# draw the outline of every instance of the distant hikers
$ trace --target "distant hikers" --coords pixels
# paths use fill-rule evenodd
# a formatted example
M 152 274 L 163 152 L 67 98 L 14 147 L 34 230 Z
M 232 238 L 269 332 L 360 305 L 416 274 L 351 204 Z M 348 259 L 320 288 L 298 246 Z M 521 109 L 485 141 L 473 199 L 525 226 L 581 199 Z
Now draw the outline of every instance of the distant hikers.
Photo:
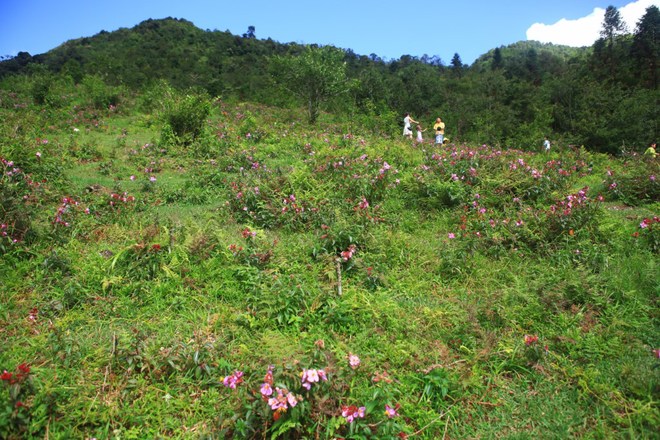
M 549 140 L 547 136 L 544 137 L 543 147 L 545 151 L 545 152 L 549 152 L 551 147 L 550 141 Z
M 411 129 L 411 124 L 419 124 L 419 122 L 415 121 L 410 115 L 409 113 L 406 113 L 404 119 L 403 137 L 407 137 L 412 140 L 413 133 Z
M 422 129 L 421 125 L 417 125 L 416 130 L 417 134 L 416 138 L 416 142 L 419 144 L 423 143 L 423 138 L 422 133 L 427 130 L 426 129 Z
M 434 123 L 433 128 L 435 131 L 435 145 L 437 146 L 442 145 L 444 141 L 445 125 L 445 124 L 439 116 L 436 120 L 435 125 Z
M 656 146 L 656 142 L 652 142 L 649 147 L 648 147 L 644 153 L 645 158 L 646 157 L 649 157 L 653 159 L 655 159 L 657 156 Z

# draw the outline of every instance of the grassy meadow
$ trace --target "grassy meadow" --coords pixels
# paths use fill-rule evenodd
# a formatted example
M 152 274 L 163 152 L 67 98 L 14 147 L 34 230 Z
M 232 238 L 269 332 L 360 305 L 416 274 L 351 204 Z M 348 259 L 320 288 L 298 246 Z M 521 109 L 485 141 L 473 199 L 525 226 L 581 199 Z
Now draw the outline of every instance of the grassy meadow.
M 660 237 L 658 163 L 635 154 L 613 157 L 559 144 L 544 154 L 538 144 L 512 148 L 452 143 L 439 148 L 402 139 L 398 127 L 374 134 L 356 122 L 322 113 L 317 126 L 308 126 L 301 111 L 214 100 L 202 128 L 189 142 L 173 142 L 158 111 L 144 110 L 148 99 L 104 108 L 67 103 L 37 106 L 18 93 L 0 92 L 0 191 L 2 198 L 0 241 L 0 438 L 95 439 L 197 438 L 422 439 L 559 439 L 658 438 L 660 386 L 658 312 Z

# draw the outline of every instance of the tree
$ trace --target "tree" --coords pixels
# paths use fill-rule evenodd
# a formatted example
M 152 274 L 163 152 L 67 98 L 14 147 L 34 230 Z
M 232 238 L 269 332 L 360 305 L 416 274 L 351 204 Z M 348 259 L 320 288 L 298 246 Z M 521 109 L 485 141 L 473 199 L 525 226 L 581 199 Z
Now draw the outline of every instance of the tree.
M 503 62 L 501 51 L 499 47 L 494 50 L 493 56 L 493 60 L 491 66 L 492 70 L 496 70 L 502 68 Z
M 321 103 L 332 97 L 346 92 L 351 88 L 347 77 L 343 51 L 331 46 L 325 46 L 319 47 L 309 46 L 298 56 L 275 56 L 271 58 L 271 71 L 275 81 L 293 93 L 306 101 L 309 121 L 313 125 L 317 120 Z
M 640 70 L 652 89 L 657 88 L 657 79 L 658 59 L 660 55 L 660 10 L 657 6 L 650 6 L 637 24 L 631 51 L 638 64 Z
M 626 24 L 622 21 L 620 13 L 616 7 L 612 6 L 608 6 L 606 9 L 603 24 L 603 28 L 600 32 L 601 36 L 608 41 L 609 45 L 613 45 L 615 36 L 626 32 Z
M 256 38 L 255 31 L 255 26 L 251 26 L 253 25 L 249 26 L 247 32 L 242 35 L 244 39 L 245 38 L 250 39 L 254 39 Z
M 615 40 L 617 36 L 626 32 L 626 27 L 617 8 L 613 6 L 608 6 L 605 12 L 603 24 L 600 34 L 605 43 L 607 43 L 607 50 L 599 55 L 603 56 L 604 54 L 605 63 L 609 68 L 610 79 L 614 80 L 616 67 L 614 52 Z
M 455 75 L 459 77 L 462 76 L 462 73 L 464 66 L 461 59 L 459 54 L 455 53 L 450 63 L 452 71 Z

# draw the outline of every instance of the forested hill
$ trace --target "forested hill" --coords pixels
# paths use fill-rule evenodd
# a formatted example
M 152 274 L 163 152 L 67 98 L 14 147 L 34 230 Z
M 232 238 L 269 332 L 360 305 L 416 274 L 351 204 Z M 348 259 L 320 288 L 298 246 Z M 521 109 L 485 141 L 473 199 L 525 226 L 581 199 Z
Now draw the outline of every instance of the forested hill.
M 342 47 L 346 75 L 351 84 L 350 91 L 324 103 L 325 110 L 373 125 L 396 127 L 402 113 L 408 111 L 427 125 L 439 115 L 446 121 L 451 140 L 485 143 L 528 149 L 538 147 L 546 134 L 557 144 L 582 144 L 591 149 L 616 153 L 623 148 L 641 150 L 658 135 L 658 113 L 657 60 L 660 55 L 660 44 L 655 37 L 660 29 L 660 14 L 657 7 L 650 7 L 632 34 L 627 34 L 615 23 L 603 23 L 603 37 L 591 47 L 578 49 L 534 42 L 522 42 L 492 49 L 470 65 L 463 64 L 458 53 L 449 61 L 428 55 L 418 56 L 406 55 L 394 60 L 382 60 L 377 54 L 361 55 Z M 281 106 L 302 105 L 306 103 L 274 84 L 271 59 L 296 56 L 309 48 L 295 43 L 284 43 L 256 38 L 254 28 L 241 36 L 229 32 L 201 30 L 187 20 L 168 18 L 157 20 L 147 20 L 134 27 L 69 41 L 46 53 L 33 56 L 23 52 L 0 63 L 0 88 L 15 87 L 17 77 L 27 77 L 39 85 L 36 100 L 52 85 L 67 78 L 76 85 L 89 76 L 100 78 L 108 85 L 138 92 L 160 78 L 180 89 L 195 87 L 215 96 Z

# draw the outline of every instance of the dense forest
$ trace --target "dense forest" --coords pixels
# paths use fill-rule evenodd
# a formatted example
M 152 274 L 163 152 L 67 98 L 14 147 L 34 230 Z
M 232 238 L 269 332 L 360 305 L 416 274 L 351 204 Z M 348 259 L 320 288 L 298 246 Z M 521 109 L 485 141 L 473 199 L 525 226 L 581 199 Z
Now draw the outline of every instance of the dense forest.
M 252 25 L 244 35 L 234 35 L 227 31 L 203 30 L 182 19 L 147 20 L 130 29 L 123 28 L 113 32 L 102 31 L 91 37 L 68 41 L 45 54 L 31 55 L 24 52 L 0 62 L 0 87 L 6 90 L 29 93 L 37 104 L 66 105 L 67 90 L 81 85 L 101 91 L 98 106 L 117 105 L 139 92 L 146 92 L 160 80 L 179 90 L 195 90 L 224 100 L 247 101 L 283 107 L 309 105 L 311 122 L 315 121 L 319 108 L 339 114 L 377 133 L 392 135 L 398 132 L 403 113 L 408 111 L 427 124 L 440 115 L 447 124 L 447 135 L 454 141 L 474 142 L 524 149 L 538 149 L 545 135 L 560 145 L 583 145 L 590 150 L 617 154 L 626 151 L 641 151 L 658 136 L 658 74 L 660 11 L 653 5 L 630 32 L 614 6 L 607 9 L 599 40 L 592 47 L 576 48 L 526 41 L 496 48 L 481 56 L 471 65 L 464 64 L 457 53 L 448 63 L 436 56 L 405 55 L 393 60 L 383 60 L 377 54 L 361 55 L 349 49 L 323 48 L 256 38 L 257 31 Z M 289 62 L 310 51 L 327 49 L 321 58 L 308 57 L 309 63 L 319 62 L 323 67 L 313 76 L 292 75 L 283 79 L 281 72 L 297 68 Z M 299 85 L 307 80 L 311 82 L 312 91 Z M 334 74 L 334 82 L 317 85 L 327 79 Z

